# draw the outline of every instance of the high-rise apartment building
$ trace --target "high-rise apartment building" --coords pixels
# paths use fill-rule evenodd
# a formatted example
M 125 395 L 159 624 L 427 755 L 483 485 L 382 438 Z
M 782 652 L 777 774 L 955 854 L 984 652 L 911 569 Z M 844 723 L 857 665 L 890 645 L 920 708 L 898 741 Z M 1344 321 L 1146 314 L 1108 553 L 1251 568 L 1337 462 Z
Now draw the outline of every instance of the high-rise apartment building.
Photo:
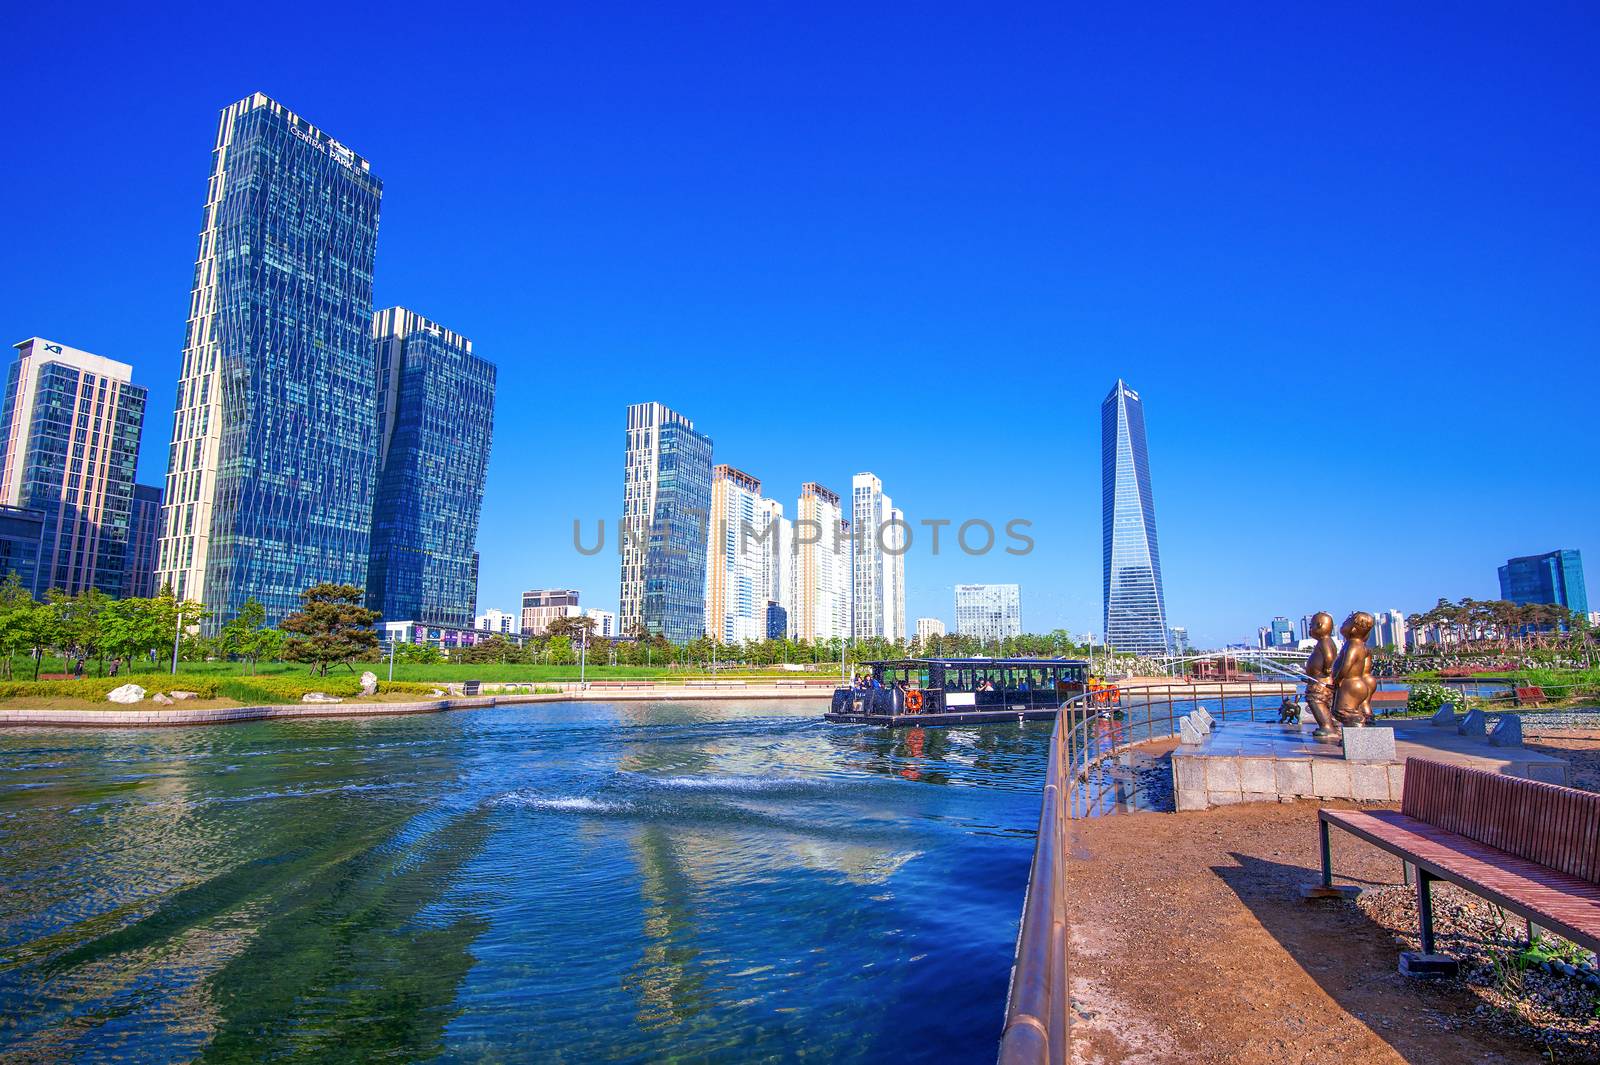
M 592 636 L 598 638 L 614 639 L 618 636 L 617 623 L 617 616 L 615 612 L 592 608 L 583 608 L 582 616 L 592 620 L 593 624 L 591 631 Z
M 160 590 L 157 584 L 157 566 L 159 542 L 162 531 L 163 493 L 161 487 L 138 484 L 134 486 L 133 503 L 130 517 L 128 546 L 123 597 L 153 598 Z
M 1171 626 L 1169 630 L 1169 643 L 1174 654 L 1186 654 L 1191 648 L 1186 627 L 1182 626 Z
M 379 311 L 373 321 L 378 384 L 375 413 L 378 430 L 378 470 L 367 581 L 367 605 L 388 621 L 415 620 L 436 626 L 466 628 L 474 621 L 477 596 L 475 547 L 492 436 L 496 368 L 473 352 L 472 341 L 401 307 Z
M 814 481 L 802 485 L 794 528 L 795 556 L 793 570 L 792 608 L 788 619 L 790 631 L 795 638 L 818 642 L 849 635 L 850 599 L 849 523 L 842 518 L 841 501 L 838 494 Z
M 1588 614 L 1588 600 L 1580 553 L 1576 550 L 1557 550 L 1538 555 L 1513 558 L 1498 569 L 1501 598 L 1520 605 L 1549 604 L 1564 606 L 1580 617 Z
M 129 365 L 36 337 L 17 343 L 18 356 L 9 369 L 0 423 L 0 505 L 38 510 L 44 517 L 38 575 L 39 592 L 55 588 L 74 594 L 92 588 L 111 596 L 122 596 L 127 578 L 127 557 L 136 465 L 147 396 L 144 387 L 131 384 L 132 369 Z
M 551 622 L 558 618 L 581 616 L 578 591 L 573 589 L 536 589 L 523 592 L 522 603 L 521 632 L 525 636 L 537 636 L 545 634 Z
M 366 586 L 378 435 L 373 409 L 377 380 L 371 332 L 373 268 L 382 188 L 365 158 L 259 92 L 223 109 L 214 146 L 176 400 L 158 581 L 211 609 L 211 630 L 228 621 L 249 597 L 263 604 L 270 624 L 300 607 L 300 592 L 319 581 Z
M 627 410 L 624 499 L 620 549 L 621 563 L 619 623 L 622 635 L 660 635 L 674 642 L 686 642 L 704 634 L 707 524 L 711 501 L 712 439 L 694 429 L 693 422 L 660 403 L 631 404 Z
M 734 644 L 765 639 L 767 624 L 766 610 L 768 601 L 766 539 L 757 539 L 757 532 L 767 520 L 759 479 L 724 463 L 713 470 L 705 585 L 705 634 L 721 642 Z
M 1368 643 L 1375 648 L 1390 648 L 1403 651 L 1408 645 L 1407 635 L 1408 627 L 1405 615 L 1396 609 L 1373 611 L 1375 623 Z
M 475 617 L 474 627 L 478 630 L 498 633 L 506 635 L 519 635 L 521 631 L 521 614 L 517 612 L 504 611 L 491 607 Z
M 775 499 L 763 498 L 760 502 L 761 509 L 759 530 L 762 541 L 763 581 L 768 602 L 767 619 L 767 637 L 775 639 L 789 635 L 789 619 L 792 603 L 795 552 L 793 524 L 784 514 L 782 504 Z
M 918 617 L 916 621 L 916 637 L 920 640 L 925 641 L 932 637 L 946 635 L 946 625 L 941 619 L 928 617 Z
M 1106 644 L 1118 651 L 1157 656 L 1168 652 L 1168 635 L 1142 402 L 1138 394 L 1119 379 L 1102 404 L 1103 597 Z
M 891 641 L 903 640 L 906 636 L 904 605 L 904 558 L 907 528 L 903 515 L 884 492 L 881 480 L 872 473 L 858 473 L 852 480 L 852 523 L 855 534 L 852 541 L 852 630 L 855 638 L 881 638 Z
M 1020 590 L 1018 584 L 957 584 L 955 588 L 955 610 L 957 631 L 960 635 L 976 637 L 982 641 L 1000 640 L 1021 635 L 1020 606 Z

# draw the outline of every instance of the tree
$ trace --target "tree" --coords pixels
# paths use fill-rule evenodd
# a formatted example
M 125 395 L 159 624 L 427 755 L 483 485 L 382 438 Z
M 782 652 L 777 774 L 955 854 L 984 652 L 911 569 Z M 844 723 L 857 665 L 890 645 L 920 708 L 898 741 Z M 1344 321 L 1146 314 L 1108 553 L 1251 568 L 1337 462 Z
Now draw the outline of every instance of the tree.
M 101 642 L 106 652 L 116 657 L 132 662 L 164 645 L 171 639 L 177 619 L 160 599 L 127 598 L 107 603 L 100 616 Z
M 52 589 L 49 594 L 50 602 L 57 608 L 61 629 L 61 638 L 68 657 L 83 660 L 93 657 L 99 661 L 98 675 L 104 676 L 104 659 L 105 651 L 101 621 L 103 613 L 111 601 L 105 594 L 92 587 L 74 595 L 68 595 L 59 589 Z
M 288 660 L 307 663 L 317 675 L 326 676 L 333 664 L 342 663 L 354 673 L 353 660 L 377 649 L 379 640 L 374 626 L 379 614 L 363 606 L 364 592 L 359 586 L 321 583 L 302 592 L 302 610 L 284 618 L 280 626 L 288 636 L 283 651 Z
M 13 569 L 0 584 L 0 651 L 3 655 L 3 663 L 0 667 L 0 672 L 8 680 L 13 678 L 13 659 L 20 648 L 26 645 L 28 638 L 28 622 L 31 613 L 37 606 L 31 595 L 22 585 L 20 577 Z
M 265 626 L 265 608 L 252 596 L 243 604 L 238 615 L 223 626 L 218 637 L 218 649 L 222 654 L 236 656 L 247 663 L 252 675 L 261 659 L 275 657 L 282 652 L 285 645 L 285 633 Z

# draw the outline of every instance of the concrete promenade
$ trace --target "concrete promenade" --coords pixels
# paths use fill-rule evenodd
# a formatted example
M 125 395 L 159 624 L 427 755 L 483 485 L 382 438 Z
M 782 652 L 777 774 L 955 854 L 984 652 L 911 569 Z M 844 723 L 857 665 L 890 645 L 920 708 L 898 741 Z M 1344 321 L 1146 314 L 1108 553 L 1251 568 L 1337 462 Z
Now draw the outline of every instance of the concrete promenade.
M 831 687 L 825 694 L 816 686 L 768 686 L 707 682 L 705 686 L 679 685 L 656 687 L 605 687 L 536 693 L 511 691 L 473 697 L 456 696 L 412 702 L 366 703 L 323 703 L 202 708 L 160 708 L 148 703 L 127 707 L 110 704 L 106 710 L 64 709 L 7 709 L 0 702 L 0 727 L 31 726 L 78 727 L 154 727 L 211 725 L 282 719 L 387 716 L 489 708 L 497 706 L 558 702 L 693 701 L 752 699 L 810 699 L 824 704 L 831 695 Z

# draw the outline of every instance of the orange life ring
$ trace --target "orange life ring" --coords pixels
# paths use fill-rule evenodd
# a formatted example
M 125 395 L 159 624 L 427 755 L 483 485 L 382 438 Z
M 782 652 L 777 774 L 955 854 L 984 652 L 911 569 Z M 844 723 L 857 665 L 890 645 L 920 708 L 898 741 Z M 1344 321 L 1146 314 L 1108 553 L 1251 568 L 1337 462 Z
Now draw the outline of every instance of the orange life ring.
M 906 691 L 904 701 L 907 712 L 916 713 L 920 712 L 924 704 L 923 694 L 920 690 L 914 689 Z

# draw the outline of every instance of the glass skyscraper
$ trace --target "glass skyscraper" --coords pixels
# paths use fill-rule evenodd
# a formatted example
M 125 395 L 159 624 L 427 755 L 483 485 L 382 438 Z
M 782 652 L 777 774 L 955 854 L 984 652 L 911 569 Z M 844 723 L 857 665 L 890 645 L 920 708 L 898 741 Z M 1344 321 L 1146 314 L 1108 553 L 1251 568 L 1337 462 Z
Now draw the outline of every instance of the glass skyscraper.
M 17 343 L 18 357 L 9 370 L 0 422 L 0 504 L 39 511 L 43 519 L 35 593 L 57 588 L 74 595 L 91 587 L 116 598 L 124 593 L 136 463 L 147 398 L 145 388 L 131 384 L 132 366 L 36 337 Z
M 441 627 L 472 628 L 476 608 L 477 582 L 474 551 L 492 435 L 496 368 L 473 352 L 470 340 L 397 306 L 378 312 L 372 325 L 377 347 L 378 472 L 367 587 L 369 608 L 379 611 L 385 622 L 418 621 Z
M 366 585 L 377 447 L 372 288 L 381 188 L 366 159 L 259 92 L 223 109 L 214 148 L 176 400 L 158 581 L 211 609 L 211 630 L 233 617 L 248 597 L 263 603 L 270 624 L 300 607 L 299 593 L 319 581 Z
M 1102 404 L 1103 596 L 1105 643 L 1117 651 L 1148 655 L 1167 654 L 1169 645 L 1143 410 L 1139 395 L 1119 379 Z
M 694 429 L 693 422 L 659 403 L 632 404 L 627 411 L 619 623 L 624 636 L 639 634 L 660 635 L 675 642 L 684 642 L 704 635 L 706 567 L 712 476 L 712 439 Z
M 1576 550 L 1558 550 L 1539 555 L 1514 558 L 1498 569 L 1501 598 L 1520 605 L 1535 604 L 1539 605 L 1552 604 L 1566 607 L 1575 615 L 1582 617 L 1587 615 L 1589 608 L 1580 552 Z

